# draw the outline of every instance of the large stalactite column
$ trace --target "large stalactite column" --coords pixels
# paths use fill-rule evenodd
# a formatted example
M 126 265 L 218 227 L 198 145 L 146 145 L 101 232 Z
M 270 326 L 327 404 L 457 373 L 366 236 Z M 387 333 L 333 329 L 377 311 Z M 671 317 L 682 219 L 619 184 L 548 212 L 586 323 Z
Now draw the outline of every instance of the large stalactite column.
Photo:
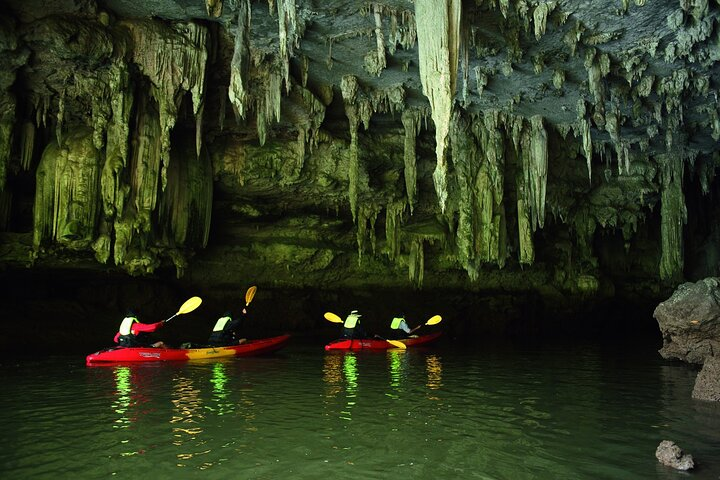
M 683 176 L 683 158 L 677 155 L 659 155 L 659 163 L 664 166 L 662 174 L 661 213 L 661 239 L 662 251 L 660 263 L 660 275 L 662 279 L 676 280 L 682 277 L 684 264 L 683 243 L 683 225 L 687 220 L 687 209 L 682 188 Z
M 424 93 L 430 103 L 436 134 L 436 150 L 437 164 L 433 177 L 440 206 L 444 213 L 447 197 L 447 174 L 446 151 L 454 97 L 456 86 L 460 39 L 461 0 L 416 0 L 415 8 L 418 42 L 420 75 Z

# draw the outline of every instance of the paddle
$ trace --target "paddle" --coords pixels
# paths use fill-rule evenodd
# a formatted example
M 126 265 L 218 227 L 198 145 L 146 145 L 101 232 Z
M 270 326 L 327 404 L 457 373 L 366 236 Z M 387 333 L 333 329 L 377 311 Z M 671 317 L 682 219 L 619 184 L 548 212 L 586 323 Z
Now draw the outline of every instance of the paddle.
M 434 316 L 427 320 L 425 323 L 418 326 L 412 329 L 409 333 L 410 334 L 411 334 L 420 328 L 425 325 L 435 325 L 441 322 L 443 318 L 439 315 L 434 315 Z
M 344 323 L 342 319 L 337 315 L 331 312 L 327 312 L 324 314 L 324 318 L 334 323 Z M 408 347 L 403 343 L 398 341 L 392 340 L 388 340 L 378 336 L 376 337 L 385 341 L 397 348 L 405 349 Z
M 174 315 L 163 321 L 165 324 L 177 316 L 191 312 L 197 308 L 202 302 L 202 298 L 196 296 L 187 300 Z
M 246 308 L 250 304 L 254 297 L 257 290 L 257 286 L 251 286 L 247 291 L 245 296 L 246 304 Z

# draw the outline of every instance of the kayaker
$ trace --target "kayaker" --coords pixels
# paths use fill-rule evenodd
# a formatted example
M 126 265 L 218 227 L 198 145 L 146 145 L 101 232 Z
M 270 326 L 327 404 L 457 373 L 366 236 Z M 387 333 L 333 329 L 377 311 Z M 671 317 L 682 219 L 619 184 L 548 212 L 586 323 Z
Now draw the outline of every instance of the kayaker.
M 227 346 L 241 344 L 246 342 L 246 338 L 239 338 L 239 334 L 243 318 L 247 313 L 246 308 L 243 308 L 241 317 L 233 318 L 231 311 L 226 311 L 216 322 L 208 341 L 209 346 Z
M 394 330 L 400 330 L 404 333 L 406 338 L 409 337 L 417 337 L 412 333 L 420 327 L 413 328 L 412 330 L 406 322 L 404 316 L 399 317 L 394 317 L 391 323 L 391 328 Z
M 361 314 L 359 314 L 357 310 L 352 310 L 350 314 L 346 318 L 343 324 L 343 332 L 342 337 L 351 339 L 358 338 L 366 338 L 367 336 L 363 328 L 360 323 Z
M 132 309 L 129 309 L 122 321 L 118 332 L 114 338 L 115 342 L 124 347 L 149 347 L 164 348 L 165 344 L 161 341 L 154 342 L 150 333 L 155 332 L 164 325 L 163 321 L 150 324 L 146 324 L 140 323 L 136 315 Z

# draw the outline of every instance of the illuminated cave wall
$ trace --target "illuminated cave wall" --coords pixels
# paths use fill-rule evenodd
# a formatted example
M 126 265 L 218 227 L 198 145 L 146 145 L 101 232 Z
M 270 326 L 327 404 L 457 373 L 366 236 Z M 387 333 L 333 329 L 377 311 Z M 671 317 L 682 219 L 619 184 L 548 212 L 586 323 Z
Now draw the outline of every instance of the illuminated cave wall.
M 198 281 L 234 282 L 240 274 L 227 266 L 238 265 L 259 282 L 284 286 L 436 286 L 475 289 L 536 289 L 551 294 L 613 295 L 613 281 L 638 282 L 657 293 L 656 283 L 680 281 L 685 274 L 687 222 L 703 237 L 691 240 L 692 274 L 716 274 L 717 231 L 704 220 L 714 218 L 714 174 L 719 160 L 720 112 L 717 101 L 718 5 L 702 2 L 669 6 L 659 38 L 638 38 L 612 50 L 622 32 L 595 30 L 588 20 L 552 1 L 485 1 L 471 7 L 456 1 L 369 3 L 345 13 L 364 25 L 363 29 L 325 33 L 323 56 L 310 49 L 314 14 L 301 1 L 279 0 L 264 6 L 241 0 L 232 4 L 208 0 L 205 19 L 124 18 L 99 6 L 27 20 L 11 11 L 0 19 L 0 211 L 6 264 L 28 266 L 64 261 L 113 266 L 139 276 L 172 264 L 179 278 L 189 273 Z M 334 53 L 349 41 L 367 42 L 366 55 L 348 59 Z M 522 71 L 525 79 L 539 78 L 535 100 L 519 81 L 515 94 L 502 96 Z M 618 18 L 627 18 L 651 6 L 623 1 L 614 6 Z M 416 81 L 382 81 L 391 70 L 415 75 Z M 258 27 L 273 41 L 257 39 Z

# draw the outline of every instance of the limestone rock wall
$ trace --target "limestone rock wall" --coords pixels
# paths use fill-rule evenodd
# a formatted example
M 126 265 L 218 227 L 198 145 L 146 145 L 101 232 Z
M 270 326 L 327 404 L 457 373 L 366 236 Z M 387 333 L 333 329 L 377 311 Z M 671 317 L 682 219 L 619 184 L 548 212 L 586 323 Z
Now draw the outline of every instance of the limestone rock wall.
M 361 8 L 333 1 L 321 6 L 283 0 L 262 8 L 250 2 L 201 2 L 181 15 L 168 7 L 151 15 L 121 2 L 86 3 L 44 13 L 12 0 L 0 19 L 0 214 L 5 266 L 52 266 L 60 262 L 91 268 L 116 268 L 137 276 L 173 269 L 177 277 L 207 285 L 234 285 L 248 281 L 282 287 L 366 288 L 373 287 L 455 288 L 470 291 L 537 292 L 557 307 L 617 297 L 657 297 L 686 275 L 686 236 L 699 232 L 711 242 L 719 230 L 708 223 L 719 189 L 713 180 L 718 161 L 718 5 L 620 3 L 611 15 L 595 9 L 574 13 L 564 2 L 487 1 L 438 9 L 433 1 L 373 3 Z M 632 35 L 612 27 L 612 18 L 625 27 L 640 25 Z M 720 266 L 708 263 L 701 271 L 716 273 Z

